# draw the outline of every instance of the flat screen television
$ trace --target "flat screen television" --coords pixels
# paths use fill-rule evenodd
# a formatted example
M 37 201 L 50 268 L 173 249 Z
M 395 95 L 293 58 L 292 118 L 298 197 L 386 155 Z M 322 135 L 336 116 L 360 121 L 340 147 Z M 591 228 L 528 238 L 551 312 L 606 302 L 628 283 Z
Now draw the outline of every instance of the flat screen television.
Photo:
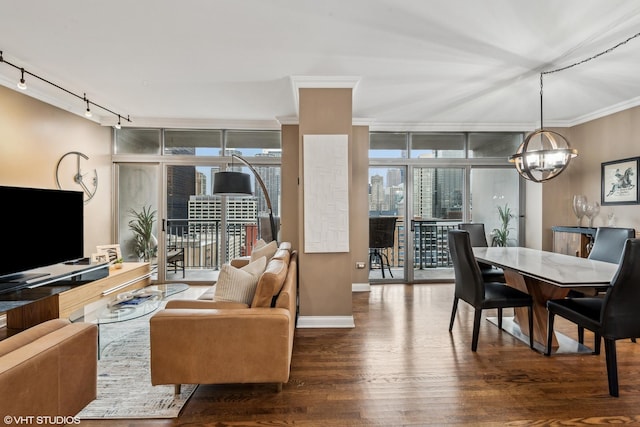
M 84 256 L 84 244 L 83 223 L 84 205 L 82 192 L 32 188 L 0 186 L 0 199 L 2 214 L 0 218 L 0 281 L 11 279 L 27 270 L 79 259 Z

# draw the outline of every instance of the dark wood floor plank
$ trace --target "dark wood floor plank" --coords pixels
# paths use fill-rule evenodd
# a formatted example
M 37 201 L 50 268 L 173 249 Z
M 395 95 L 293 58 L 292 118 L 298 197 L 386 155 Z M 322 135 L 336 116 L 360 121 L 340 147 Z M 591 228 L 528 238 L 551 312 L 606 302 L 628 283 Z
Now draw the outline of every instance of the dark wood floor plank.
M 273 385 L 201 385 L 184 409 L 180 417 L 174 420 L 99 420 L 83 421 L 82 426 L 145 427 L 185 426 L 335 426 L 516 425 L 520 426 L 640 424 L 640 345 L 623 340 L 618 342 L 620 398 L 612 398 L 608 393 L 604 355 L 561 355 L 546 357 L 487 322 L 482 322 L 477 354 L 470 351 L 473 310 L 461 301 L 452 334 L 448 330 L 453 291 L 452 284 L 430 284 L 426 285 L 373 285 L 371 292 L 355 293 L 353 297 L 355 329 L 298 329 L 296 333 L 290 380 L 278 394 Z M 574 338 L 578 335 L 575 326 L 557 319 L 557 329 Z M 585 341 L 590 344 L 594 337 L 586 332 Z

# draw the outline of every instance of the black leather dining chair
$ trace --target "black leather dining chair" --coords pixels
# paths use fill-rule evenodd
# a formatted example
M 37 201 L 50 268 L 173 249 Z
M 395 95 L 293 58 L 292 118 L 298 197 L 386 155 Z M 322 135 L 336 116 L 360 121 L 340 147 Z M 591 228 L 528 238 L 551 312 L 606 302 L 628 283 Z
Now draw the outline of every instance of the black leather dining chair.
M 599 227 L 596 231 L 593 246 L 588 256 L 589 259 L 617 264 L 619 264 L 623 251 L 624 245 L 627 239 L 635 237 L 635 229 L 631 228 L 609 227 Z M 578 342 L 584 344 L 584 328 L 578 326 Z M 573 290 L 569 296 L 574 297 L 582 297 L 586 295 L 578 290 Z M 595 294 L 599 291 L 606 291 L 606 289 L 595 289 Z
M 560 316 L 582 327 L 594 332 L 595 339 L 594 354 L 600 354 L 600 338 L 604 338 L 607 371 L 610 395 L 617 397 L 619 393 L 616 348 L 616 340 L 636 337 L 640 336 L 640 317 L 637 313 L 640 302 L 640 261 L 640 239 L 626 239 L 617 272 L 612 281 L 604 297 L 554 299 L 547 302 L 548 318 L 547 343 L 545 355 L 550 356 L 553 333 L 554 319 L 556 315 Z
M 484 223 L 458 223 L 458 229 L 468 231 L 472 247 L 488 247 L 485 231 Z M 503 270 L 489 264 L 478 262 L 484 281 L 505 282 L 505 279 Z
M 605 227 L 599 227 L 596 231 L 593 246 L 587 258 L 601 261 L 618 264 L 620 261 L 626 239 L 635 237 L 635 229 L 631 228 Z
M 451 333 L 455 319 L 458 303 L 460 299 L 473 306 L 475 310 L 471 350 L 475 352 L 477 348 L 481 316 L 484 309 L 498 309 L 498 327 L 502 330 L 502 308 L 523 307 L 528 307 L 528 312 L 530 347 L 533 348 L 533 323 L 532 298 L 528 294 L 499 282 L 485 282 L 482 277 L 481 272 L 472 250 L 469 232 L 465 230 L 454 230 L 448 231 L 448 244 L 454 270 L 455 280 L 455 292 L 449 329 Z

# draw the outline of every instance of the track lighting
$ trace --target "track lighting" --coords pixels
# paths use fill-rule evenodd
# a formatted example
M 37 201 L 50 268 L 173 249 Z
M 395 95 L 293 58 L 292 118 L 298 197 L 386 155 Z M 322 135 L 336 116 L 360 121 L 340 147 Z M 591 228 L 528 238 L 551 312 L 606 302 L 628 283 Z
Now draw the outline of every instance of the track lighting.
M 24 75 L 25 71 L 24 68 L 21 68 L 21 78 L 18 84 L 17 85 L 18 88 L 22 90 L 26 90 L 27 88 L 26 81 L 25 83 Z
M 86 103 L 86 109 L 85 113 L 84 113 L 86 117 L 92 117 L 92 114 L 90 110 L 89 101 L 86 97 L 86 95 L 85 93 L 84 99 Z
M 86 109 L 84 115 L 87 117 L 92 117 L 92 113 L 90 107 L 92 105 L 110 113 L 118 117 L 118 124 L 116 128 L 120 129 L 121 123 L 121 119 L 124 119 L 131 123 L 131 120 L 128 115 L 125 117 L 107 108 L 88 100 L 85 95 L 81 96 L 63 87 L 44 78 L 34 74 L 23 68 L 8 61 L 3 58 L 3 53 L 0 49 L 0 63 L 4 63 L 20 71 L 21 73 L 21 77 L 17 87 L 25 91 L 27 88 L 26 82 L 24 77 L 26 73 L 30 76 L 56 88 L 68 94 L 80 99 L 86 103 Z

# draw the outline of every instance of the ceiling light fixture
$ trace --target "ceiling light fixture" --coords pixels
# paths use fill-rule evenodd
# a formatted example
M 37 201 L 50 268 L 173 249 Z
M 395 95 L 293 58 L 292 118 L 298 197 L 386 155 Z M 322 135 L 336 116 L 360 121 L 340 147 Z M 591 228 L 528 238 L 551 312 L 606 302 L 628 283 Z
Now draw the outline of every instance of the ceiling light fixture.
M 24 75 L 25 71 L 24 68 L 21 68 L 21 78 L 17 85 L 18 88 L 22 90 L 26 90 L 27 88 L 26 81 L 25 83 Z
M 4 59 L 3 55 L 3 51 L 0 51 L 0 62 L 8 65 L 20 71 L 21 73 L 21 79 L 17 86 L 24 91 L 27 87 L 24 77 L 26 74 L 45 83 L 65 92 L 70 95 L 82 100 L 86 103 L 86 109 L 85 114 L 88 118 L 92 116 L 90 108 L 90 105 L 101 109 L 118 117 L 118 123 L 120 123 L 120 118 L 124 119 L 124 116 L 113 111 L 103 106 L 90 101 L 85 96 L 81 96 L 65 88 L 42 77 L 32 73 L 27 70 Z M 125 120 L 131 122 L 128 114 Z
M 571 148 L 568 140 L 560 134 L 550 130 L 544 129 L 543 116 L 543 75 L 565 70 L 592 60 L 621 46 L 640 35 L 639 32 L 624 41 L 619 43 L 613 47 L 576 63 L 560 68 L 540 73 L 540 128 L 527 136 L 514 155 L 509 157 L 509 161 L 514 163 L 519 174 L 526 179 L 535 182 L 544 182 L 557 176 L 567 168 L 572 158 L 576 157 L 578 153 L 576 149 Z
M 86 94 L 84 94 L 84 100 L 86 103 L 86 110 L 84 114 L 87 117 L 92 117 L 92 114 L 90 110 L 89 100 L 86 98 Z
M 118 117 L 118 122 L 115 126 L 116 129 L 121 129 L 121 118 L 119 114 Z
M 557 176 L 566 169 L 572 158 L 576 157 L 578 153 L 576 149 L 571 148 L 567 139 L 559 133 L 550 130 L 544 129 L 543 116 L 543 72 L 540 75 L 540 129 L 533 132 L 527 136 L 514 155 L 510 156 L 509 161 L 514 163 L 517 170 L 520 175 L 529 180 L 536 182 L 544 182 Z

